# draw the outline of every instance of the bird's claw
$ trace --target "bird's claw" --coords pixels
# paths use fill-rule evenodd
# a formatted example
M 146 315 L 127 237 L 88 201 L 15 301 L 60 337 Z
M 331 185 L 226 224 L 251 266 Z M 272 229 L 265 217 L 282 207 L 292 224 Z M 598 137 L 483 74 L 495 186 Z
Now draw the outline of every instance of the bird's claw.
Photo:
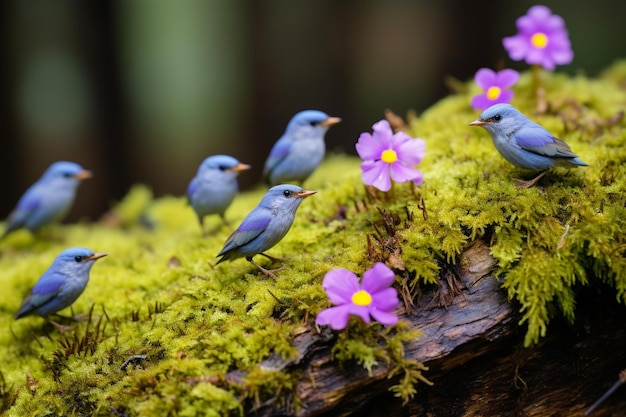
M 516 188 L 520 189 L 524 189 L 533 187 L 542 177 L 546 175 L 548 171 L 547 170 L 542 172 L 534 178 L 530 180 L 524 180 L 515 178 L 511 179 L 517 184 Z
M 260 267 L 259 268 L 265 275 L 272 278 L 272 279 L 276 279 L 277 278 L 275 274 L 275 272 L 281 271 L 287 268 L 284 266 L 274 269 L 267 269 Z
M 65 333 L 71 331 L 75 330 L 75 326 L 70 326 L 61 324 L 56 322 L 52 320 L 48 320 L 50 324 L 54 326 L 60 333 Z

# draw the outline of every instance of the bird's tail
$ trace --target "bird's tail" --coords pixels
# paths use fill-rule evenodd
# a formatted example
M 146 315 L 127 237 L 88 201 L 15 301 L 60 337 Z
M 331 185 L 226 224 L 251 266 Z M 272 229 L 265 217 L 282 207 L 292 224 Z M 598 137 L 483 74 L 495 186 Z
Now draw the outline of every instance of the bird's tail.
M 590 165 L 586 163 L 579 158 L 577 156 L 576 158 L 570 159 L 569 162 L 574 165 L 583 166 L 588 166 Z

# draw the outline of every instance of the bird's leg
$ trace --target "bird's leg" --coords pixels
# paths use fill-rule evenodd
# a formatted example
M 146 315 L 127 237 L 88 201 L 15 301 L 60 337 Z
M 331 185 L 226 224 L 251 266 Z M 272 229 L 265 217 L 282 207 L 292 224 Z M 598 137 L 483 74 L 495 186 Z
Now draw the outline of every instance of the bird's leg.
M 202 237 L 205 238 L 209 236 L 209 232 L 207 231 L 204 223 L 204 219 L 202 216 L 198 215 L 198 219 L 201 230 Z
M 530 188 L 533 186 L 544 176 L 548 173 L 548 170 L 542 172 L 534 178 L 530 180 L 524 180 L 515 178 L 512 180 L 518 184 L 515 188 L 522 189 Z
M 75 326 L 73 326 L 63 325 L 54 321 L 50 319 L 48 319 L 48 322 L 52 325 L 61 333 L 65 333 L 69 331 L 71 331 L 75 329 Z
M 89 316 L 86 315 L 82 313 L 78 314 L 74 314 L 73 308 L 74 307 L 70 306 L 71 315 L 70 316 L 66 316 L 56 313 L 54 315 L 59 318 L 63 320 L 68 321 L 81 322 L 89 320 Z
M 287 259 L 285 258 L 279 258 L 271 256 L 265 253 L 259 253 L 259 255 L 261 255 L 265 257 L 271 261 L 275 263 L 280 263 L 285 261 Z
M 223 226 L 218 224 L 218 225 L 209 229 L 208 230 L 204 223 L 201 223 L 203 234 L 203 238 L 211 237 L 212 236 L 216 235 Z M 225 226 L 230 226 L 229 222 L 227 221 L 223 215 L 220 215 L 223 222 Z
M 226 218 L 224 213 L 223 213 L 221 214 L 220 215 L 220 216 L 223 222 L 226 226 L 230 226 L 230 223 Z
M 246 257 L 246 260 L 255 266 L 265 274 L 265 275 L 274 279 L 276 279 L 275 272 L 285 269 L 285 267 L 284 266 L 276 269 L 270 269 L 272 270 L 266 269 L 264 268 L 255 262 L 252 258 L 253 257 Z

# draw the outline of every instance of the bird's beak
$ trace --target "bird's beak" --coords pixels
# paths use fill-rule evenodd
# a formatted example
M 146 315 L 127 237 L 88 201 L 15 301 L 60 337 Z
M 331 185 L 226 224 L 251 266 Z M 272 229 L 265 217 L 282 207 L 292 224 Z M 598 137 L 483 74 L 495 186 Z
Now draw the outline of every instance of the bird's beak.
M 97 253 L 97 252 L 91 255 L 83 259 L 85 260 L 89 260 L 89 261 L 93 260 L 94 261 L 99 259 L 108 255 L 107 253 Z
M 82 180 L 88 179 L 92 177 L 92 172 L 88 170 L 82 170 L 81 172 L 77 173 L 74 177 L 75 179 Z
M 232 168 L 228 169 L 228 171 L 237 172 L 239 172 L 251 169 L 251 166 L 247 164 L 239 163 L 239 164 Z
M 320 125 L 325 126 L 332 126 L 337 124 L 341 122 L 342 119 L 338 117 L 330 117 L 320 123 Z
M 481 126 L 485 125 L 490 124 L 490 122 L 479 119 L 478 119 L 474 121 L 470 123 L 469 122 L 469 126 Z
M 317 193 L 317 191 L 305 190 L 303 190 L 303 191 L 295 193 L 294 194 L 299 198 L 305 198 L 312 195 Z

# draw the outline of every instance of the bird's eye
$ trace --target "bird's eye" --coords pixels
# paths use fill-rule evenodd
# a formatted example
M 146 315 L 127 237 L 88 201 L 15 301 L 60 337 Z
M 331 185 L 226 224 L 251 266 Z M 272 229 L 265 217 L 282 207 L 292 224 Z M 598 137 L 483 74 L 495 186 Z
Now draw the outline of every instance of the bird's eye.
M 219 166 L 218 169 L 222 171 L 224 171 L 228 169 L 226 166 Z
M 73 177 L 73 174 L 71 173 L 67 172 L 62 175 L 66 178 L 70 178 Z
M 500 114 L 498 114 L 494 116 L 493 119 L 493 120 L 497 122 L 501 120 L 501 118 L 502 118 Z
M 283 191 L 284 196 L 286 197 L 290 197 L 291 195 L 291 191 L 287 190 Z
M 315 127 L 318 123 L 314 121 L 310 121 L 309 124 L 313 127 Z
M 82 262 L 83 258 L 82 256 L 76 256 L 75 255 L 74 260 L 78 263 Z

